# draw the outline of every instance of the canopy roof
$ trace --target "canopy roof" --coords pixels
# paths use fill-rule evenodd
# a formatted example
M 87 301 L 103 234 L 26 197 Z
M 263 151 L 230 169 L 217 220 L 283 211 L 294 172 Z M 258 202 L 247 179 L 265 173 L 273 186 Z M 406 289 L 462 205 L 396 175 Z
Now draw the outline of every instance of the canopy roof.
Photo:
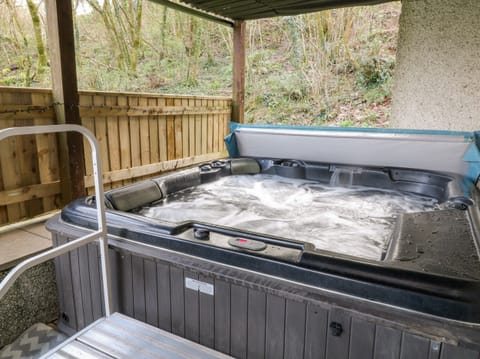
M 242 0 L 238 1 L 218 0 L 181 0 L 186 3 L 195 8 L 213 13 L 228 18 L 236 20 L 246 20 L 270 17 L 294 15 L 339 7 L 376 4 L 388 1 L 389 0 L 309 0 L 305 1 L 291 0 Z
M 231 22 L 231 20 L 248 20 L 280 16 L 284 16 L 295 15 L 323 10 L 342 7 L 365 5 L 372 5 L 387 2 L 393 0 L 306 0 L 302 1 L 296 0 L 241 0 L 237 1 L 221 0 L 181 0 L 181 3 L 187 4 L 190 11 L 194 9 L 214 15 L 213 17 L 223 18 L 223 22 Z M 180 10 L 183 5 L 172 0 L 151 0 Z

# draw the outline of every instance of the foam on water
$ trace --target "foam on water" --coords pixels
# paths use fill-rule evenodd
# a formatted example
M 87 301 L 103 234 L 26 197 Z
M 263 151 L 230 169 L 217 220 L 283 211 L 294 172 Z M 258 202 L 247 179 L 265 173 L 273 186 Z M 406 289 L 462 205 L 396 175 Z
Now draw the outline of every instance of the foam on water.
M 171 222 L 194 220 L 252 231 L 259 233 L 309 242 L 322 249 L 376 260 L 380 259 L 391 235 L 395 218 L 400 213 L 434 210 L 438 208 L 437 202 L 433 199 L 392 191 L 382 190 L 366 187 L 335 187 L 304 180 L 288 179 L 283 177 L 260 174 L 256 175 L 227 176 L 217 181 L 181 191 L 172 195 L 151 207 L 142 208 L 139 213 L 145 216 Z

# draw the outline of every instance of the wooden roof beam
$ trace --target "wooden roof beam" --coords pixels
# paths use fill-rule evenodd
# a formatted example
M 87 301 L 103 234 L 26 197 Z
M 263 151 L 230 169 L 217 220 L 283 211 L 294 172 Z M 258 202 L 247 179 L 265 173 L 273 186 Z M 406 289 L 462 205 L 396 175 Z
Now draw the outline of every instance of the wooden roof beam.
M 213 15 L 202 11 L 167 0 L 149 0 L 151 1 L 168 7 L 182 12 L 202 18 L 208 20 L 224 25 L 231 27 L 235 26 L 232 20 Z

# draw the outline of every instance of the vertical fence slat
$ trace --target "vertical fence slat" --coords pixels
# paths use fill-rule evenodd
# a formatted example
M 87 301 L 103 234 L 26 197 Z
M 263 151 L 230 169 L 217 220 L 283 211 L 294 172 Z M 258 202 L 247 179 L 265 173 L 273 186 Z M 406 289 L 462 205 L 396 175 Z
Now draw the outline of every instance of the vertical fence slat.
M 18 136 L 12 137 L 0 142 L 0 161 L 2 165 L 2 172 L 4 191 L 21 187 L 21 181 L 19 163 L 19 157 L 17 153 L 17 146 Z M 17 203 L 6 206 L 8 221 L 13 222 L 22 218 L 22 210 L 23 204 L 15 204 Z M 7 105 L 15 103 L 14 96 L 15 95 L 7 93 L 2 96 L 2 104 Z M 1 123 L 1 128 L 6 128 L 16 126 L 16 120 L 6 120 Z M 19 97 L 19 104 L 23 104 L 24 101 Z
M 189 155 L 189 120 L 188 115 L 184 115 L 181 117 L 182 125 L 182 130 L 181 134 L 182 138 L 182 153 L 183 157 L 188 157 Z M 183 98 L 182 97 L 181 102 L 182 107 L 188 107 L 188 100 L 187 98 Z
M 36 141 L 36 135 L 29 135 L 27 136 L 21 136 L 18 142 L 20 146 L 17 151 L 20 156 L 19 161 L 22 181 L 21 182 L 22 186 L 32 185 L 40 182 Z M 31 217 L 43 213 L 43 206 L 41 198 L 25 201 L 24 216 Z M 34 123 L 33 119 L 27 119 L 23 120 L 17 121 L 17 126 L 32 126 Z M 30 105 L 31 103 L 31 95 L 30 97 Z
M 130 135 L 131 155 L 131 166 L 140 166 L 142 162 L 141 161 L 140 128 L 139 121 L 139 117 L 130 117 L 129 120 Z M 128 96 L 128 103 L 130 107 L 138 106 L 138 98 L 134 96 Z
M 131 139 L 132 133 L 129 126 L 129 121 L 127 116 L 120 116 L 118 119 L 118 123 L 120 154 L 121 168 L 124 169 L 132 167 L 130 150 L 131 146 Z M 117 101 L 118 106 L 128 106 L 128 98 L 125 96 L 118 96 Z M 128 184 L 133 182 L 129 179 L 123 181 L 123 184 Z
M 209 153 L 213 152 L 214 129 L 213 125 L 214 121 L 213 116 L 214 115 L 211 114 L 207 115 L 207 153 Z M 207 106 L 209 107 L 213 107 L 213 100 L 207 100 Z
M 84 148 L 85 168 L 85 172 L 86 176 L 92 175 L 93 170 L 92 166 L 91 149 L 89 144 L 87 138 L 84 137 Z M 88 107 L 93 106 L 93 96 L 85 94 L 80 95 L 79 102 L 80 106 L 84 107 Z M 94 133 L 95 133 L 95 123 L 94 118 L 90 117 L 81 117 L 82 125 Z M 88 194 L 93 194 L 94 190 L 93 188 L 87 188 Z
M 150 145 L 150 163 L 154 163 L 159 161 L 159 137 L 158 120 L 157 116 L 149 116 L 149 123 Z M 147 100 L 148 106 L 157 106 L 157 98 L 150 98 Z
M 216 114 L 215 114 L 211 117 L 213 117 L 213 139 L 212 137 L 213 143 L 213 147 L 212 151 L 214 152 L 218 152 L 219 150 L 219 129 L 220 115 Z M 214 107 L 217 108 L 219 104 L 219 100 L 215 100 L 214 102 L 213 100 Z
M 141 116 L 139 120 L 140 130 L 140 136 L 141 158 L 141 165 L 145 165 L 150 163 L 150 141 L 149 124 L 149 120 L 147 116 Z M 146 107 L 148 102 L 147 98 L 138 98 L 138 107 Z
M 109 163 L 108 148 L 107 118 L 103 116 L 95 117 L 95 135 L 100 145 L 100 148 L 102 160 L 102 168 L 104 173 L 109 171 L 110 167 Z M 103 107 L 105 104 L 105 96 L 95 95 L 93 99 L 93 105 Z M 111 185 L 105 183 L 104 187 L 106 191 L 111 188 Z
M 167 151 L 167 124 L 165 116 L 158 116 L 159 136 L 159 153 L 160 161 L 166 161 L 168 156 Z M 166 104 L 166 100 L 163 98 L 159 98 L 157 104 L 160 108 L 164 109 Z
M 36 162 L 33 158 L 35 150 L 35 135 L 28 135 L 26 136 L 18 136 L 16 143 L 16 155 L 15 159 L 18 167 L 20 176 L 19 183 L 22 187 L 32 184 L 39 181 L 36 168 Z M 40 211 L 41 202 L 37 199 L 20 203 L 21 218 L 33 216 Z M 23 105 L 32 105 L 31 93 L 21 93 L 20 100 Z M 33 121 L 29 119 L 20 118 L 15 121 L 15 126 L 25 126 L 32 125 Z
M 203 120 L 201 115 L 195 117 L 195 155 L 199 156 L 202 152 L 202 124 Z M 195 106 L 201 106 L 201 100 L 197 99 L 195 99 Z
M 157 124 L 158 140 L 157 148 L 158 146 L 158 154 L 159 162 L 163 162 L 167 160 L 167 156 L 166 125 L 166 120 L 165 116 L 155 115 Z M 157 108 L 163 110 L 164 112 L 166 103 L 165 98 L 156 98 L 156 104 Z
M 36 151 L 38 155 L 38 161 L 39 179 L 40 183 L 47 183 L 59 180 L 58 167 L 59 169 L 58 154 L 56 134 L 43 134 L 36 136 Z M 47 93 L 32 93 L 32 104 L 40 106 L 47 106 L 51 104 L 52 100 L 52 96 Z M 42 198 L 43 211 L 50 211 L 55 209 L 59 203 L 59 195 L 51 195 Z M 50 125 L 54 123 L 53 118 L 36 118 L 34 121 L 34 125 Z
M 109 167 L 110 171 L 113 171 L 121 169 L 120 148 L 118 116 L 111 116 L 106 118 L 107 125 L 108 147 Z M 107 108 L 111 106 L 117 106 L 117 96 L 107 96 L 105 102 Z M 123 183 L 112 183 L 112 187 L 117 187 Z
M 224 120 L 225 116 L 224 114 L 220 114 L 218 117 L 218 150 L 221 152 L 225 151 L 224 150 L 223 142 L 224 134 Z M 224 107 L 224 101 L 219 101 L 220 106 Z
M 196 152 L 195 143 L 195 138 L 196 134 L 195 129 L 195 116 L 193 115 L 189 115 L 188 118 L 188 122 L 189 136 L 188 134 L 189 140 L 189 154 L 187 154 L 191 157 L 195 156 L 195 150 Z M 191 99 L 188 99 L 188 106 L 190 107 L 194 107 L 195 105 L 195 101 L 193 98 L 189 98 Z
M 182 116 L 176 115 L 178 116 L 174 116 L 175 128 L 175 158 L 182 158 L 183 154 L 182 133 Z M 181 98 L 176 98 L 174 101 L 174 106 L 181 106 L 182 102 Z
M 166 116 L 167 128 L 167 160 L 173 160 L 175 157 L 175 123 L 174 116 Z M 166 106 L 173 106 L 174 104 L 174 100 L 173 98 L 169 98 L 167 99 L 166 100 Z
M 229 123 L 231 119 L 231 112 L 228 114 L 224 114 L 222 117 L 222 135 L 220 140 L 221 142 L 221 147 L 223 151 L 226 151 L 226 149 L 224 141 L 223 142 L 224 137 L 228 135 L 229 131 Z M 224 106 L 228 105 L 228 108 L 232 109 L 231 108 L 231 101 L 224 101 Z
M 202 147 L 201 151 L 202 155 L 207 153 L 208 145 L 208 115 L 204 114 L 202 116 L 202 126 L 201 137 Z M 206 108 L 208 103 L 206 99 L 202 99 L 201 102 L 201 106 Z

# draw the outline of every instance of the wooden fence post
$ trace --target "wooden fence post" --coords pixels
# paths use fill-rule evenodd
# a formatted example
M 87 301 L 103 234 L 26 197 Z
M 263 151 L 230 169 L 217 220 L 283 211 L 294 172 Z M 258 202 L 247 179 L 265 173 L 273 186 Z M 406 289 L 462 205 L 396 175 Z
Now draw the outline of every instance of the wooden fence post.
M 77 124 L 82 125 L 79 113 L 79 98 L 77 85 L 72 6 L 71 0 L 46 0 L 47 20 L 47 32 L 50 56 L 50 66 L 52 75 L 53 99 L 56 118 L 57 123 Z M 84 196 L 86 192 L 84 184 L 85 168 L 82 135 L 75 133 L 70 133 L 59 137 L 60 171 L 62 183 L 62 198 L 64 203 L 68 203 L 73 199 Z
M 232 121 L 240 123 L 244 123 L 244 112 L 245 90 L 245 42 L 246 22 L 242 20 L 243 21 L 235 21 L 233 31 L 233 91 L 232 114 Z

